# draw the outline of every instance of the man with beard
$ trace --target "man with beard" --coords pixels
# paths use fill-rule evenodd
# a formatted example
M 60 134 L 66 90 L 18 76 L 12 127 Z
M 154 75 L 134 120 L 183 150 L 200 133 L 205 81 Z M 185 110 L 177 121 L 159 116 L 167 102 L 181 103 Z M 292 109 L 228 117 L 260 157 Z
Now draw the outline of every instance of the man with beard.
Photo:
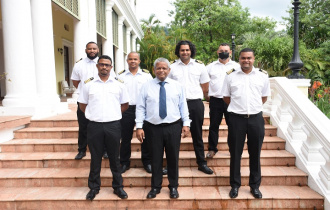
M 228 119 L 227 104 L 223 102 L 223 97 L 221 93 L 225 76 L 227 71 L 234 68 L 235 69 L 240 67 L 238 63 L 230 59 L 231 52 L 229 44 L 225 43 L 221 43 L 217 51 L 219 59 L 206 66 L 210 78 L 209 89 L 209 98 L 210 96 L 209 106 L 210 112 L 209 110 L 210 121 L 208 141 L 208 148 L 209 152 L 206 154 L 206 158 L 212 158 L 218 151 L 217 147 L 218 143 L 219 135 L 219 127 L 224 115 L 227 123 L 228 123 Z
M 129 108 L 125 113 L 124 111 L 121 121 L 122 128 L 121 135 L 122 138 L 120 150 L 120 162 L 122 166 L 122 173 L 130 169 L 131 146 L 131 142 L 134 128 L 135 124 L 135 118 L 136 104 L 142 85 L 148 81 L 153 79 L 151 75 L 148 70 L 138 68 L 141 61 L 139 53 L 135 52 L 130 52 L 127 57 L 127 61 L 129 68 L 126 70 L 121 71 L 118 75 L 118 79 L 124 82 L 130 96 Z M 141 143 L 141 157 L 144 168 L 146 172 L 151 173 L 152 171 L 150 156 L 146 142 Z
M 85 52 L 87 57 L 78 61 L 74 66 L 71 77 L 73 84 L 77 89 L 77 94 L 81 93 L 84 85 L 84 81 L 90 78 L 95 78 L 98 74 L 98 70 L 96 66 L 98 58 L 99 48 L 95 42 L 87 42 Z M 78 153 L 75 157 L 76 160 L 79 160 L 86 156 L 87 142 L 87 127 L 89 120 L 85 118 L 85 114 L 79 109 L 79 102 L 77 102 L 78 106 L 77 111 L 77 117 L 79 126 L 78 147 Z M 111 70 L 113 77 L 114 72 Z M 106 153 L 104 157 L 107 157 Z
M 127 199 L 127 195 L 123 188 L 123 180 L 121 175 L 121 171 L 119 157 L 119 152 L 121 133 L 120 134 L 121 128 L 120 120 L 122 117 L 122 112 L 128 109 L 129 96 L 125 87 L 122 83 L 110 76 L 110 72 L 112 68 L 112 61 L 110 57 L 103 54 L 98 60 L 97 66 L 98 70 L 98 75 L 85 81 L 85 84 L 78 100 L 80 102 L 79 106 L 82 111 L 90 121 L 87 127 L 87 138 L 91 156 L 90 171 L 88 181 L 88 186 L 90 190 L 86 196 L 86 200 L 93 200 L 99 192 L 101 184 L 100 174 L 101 170 L 102 155 L 105 145 L 106 146 L 109 157 L 110 168 L 113 176 L 112 186 L 114 190 L 113 193 L 122 199 Z

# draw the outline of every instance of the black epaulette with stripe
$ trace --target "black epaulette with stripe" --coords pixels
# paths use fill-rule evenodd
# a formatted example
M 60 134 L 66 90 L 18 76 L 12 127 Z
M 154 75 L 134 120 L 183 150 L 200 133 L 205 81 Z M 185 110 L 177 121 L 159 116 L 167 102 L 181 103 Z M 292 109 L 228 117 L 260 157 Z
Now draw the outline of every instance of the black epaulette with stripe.
M 142 69 L 142 72 L 147 73 L 148 73 L 149 75 L 150 71 L 146 69 Z
M 125 70 L 122 70 L 122 71 L 117 74 L 119 75 L 125 72 Z
M 116 80 L 122 83 L 123 83 L 125 82 L 121 80 L 116 77 L 115 78 Z
M 172 64 L 176 62 L 176 60 L 172 61 L 169 63 Z
M 85 84 L 93 80 L 95 78 L 93 77 L 90 78 L 84 81 Z
M 235 69 L 233 69 L 229 70 L 227 73 L 226 71 L 227 75 L 228 75 L 235 71 Z
M 77 62 L 76 60 L 76 63 L 80 62 L 82 59 L 81 57 Z
M 268 72 L 264 70 L 260 69 L 259 70 L 259 71 L 267 75 L 268 75 Z
M 195 61 L 200 64 L 203 64 L 203 62 L 199 60 L 196 59 Z

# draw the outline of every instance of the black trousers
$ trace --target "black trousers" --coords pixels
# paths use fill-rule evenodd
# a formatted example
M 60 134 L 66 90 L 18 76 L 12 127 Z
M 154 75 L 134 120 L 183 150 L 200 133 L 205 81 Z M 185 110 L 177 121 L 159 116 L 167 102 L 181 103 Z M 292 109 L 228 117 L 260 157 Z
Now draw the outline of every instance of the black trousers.
M 122 179 L 120 163 L 119 158 L 120 137 L 121 126 L 119 120 L 111 122 L 101 123 L 90 121 L 87 128 L 88 132 L 88 145 L 90 150 L 91 156 L 90 172 L 88 180 L 88 185 L 90 189 L 100 190 L 101 182 L 100 176 L 102 157 L 105 145 L 106 145 L 107 151 L 109 158 L 110 167 L 113 177 L 112 187 L 115 189 L 122 187 L 123 179 Z
M 178 169 L 179 154 L 181 139 L 182 121 L 180 120 L 170 124 L 155 125 L 145 121 L 143 129 L 144 129 L 146 139 L 148 139 L 148 146 L 151 152 L 152 175 L 151 182 L 151 187 L 153 188 L 162 189 L 162 179 L 163 175 L 162 173 L 163 161 L 164 147 L 167 161 L 168 177 L 169 183 L 168 188 L 173 188 L 171 187 L 178 188 L 178 178 L 179 174 Z
M 228 123 L 228 118 L 229 116 L 227 110 L 228 105 L 224 102 L 222 98 L 218 98 L 210 96 L 209 108 L 210 124 L 209 128 L 208 145 L 208 149 L 209 151 L 213 151 L 216 153 L 218 152 L 217 145 L 218 145 L 219 133 L 219 127 L 222 121 L 223 117 L 224 114 L 227 125 Z
M 198 165 L 203 165 L 207 163 L 205 159 L 204 147 L 203 142 L 202 127 L 204 120 L 204 105 L 202 101 L 203 100 L 198 99 L 196 100 L 189 100 L 187 101 L 189 112 L 189 118 L 192 120 L 190 125 L 190 129 L 193 141 L 193 144 Z
M 131 142 L 133 134 L 133 130 L 135 125 L 135 116 L 136 106 L 131 105 L 124 113 L 123 113 L 121 121 L 121 138 L 122 138 L 120 150 L 120 161 L 121 165 L 125 165 L 130 166 L 131 148 Z M 141 145 L 141 159 L 143 163 L 143 165 L 151 164 L 150 154 L 148 148 L 147 143 L 145 140 Z
M 241 163 L 241 157 L 243 150 L 245 140 L 247 136 L 247 141 L 249 157 L 249 167 L 250 169 L 249 186 L 253 188 L 259 188 L 261 181 L 261 176 L 260 155 L 264 137 L 265 134 L 264 121 L 262 114 L 262 111 L 258 114 L 245 118 L 241 116 L 231 113 L 229 118 L 228 137 L 228 142 L 230 154 L 230 183 L 231 187 L 241 187 L 241 175 L 240 171 Z
M 77 102 L 78 107 L 77 110 L 77 116 L 79 128 L 78 139 L 78 151 L 81 152 L 86 152 L 87 148 L 87 126 L 89 122 L 89 121 L 85 116 L 84 112 L 81 111 L 79 107 L 79 103 Z

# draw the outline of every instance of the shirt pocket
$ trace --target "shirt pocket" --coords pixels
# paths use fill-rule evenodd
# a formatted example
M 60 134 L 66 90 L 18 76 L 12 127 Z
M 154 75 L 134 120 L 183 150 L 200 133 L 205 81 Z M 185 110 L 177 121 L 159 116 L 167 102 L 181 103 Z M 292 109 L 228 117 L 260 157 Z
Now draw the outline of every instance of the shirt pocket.
M 235 97 L 236 98 L 241 97 L 244 90 L 243 91 L 244 87 L 243 82 L 234 82 L 230 85 L 231 89 L 231 97 Z

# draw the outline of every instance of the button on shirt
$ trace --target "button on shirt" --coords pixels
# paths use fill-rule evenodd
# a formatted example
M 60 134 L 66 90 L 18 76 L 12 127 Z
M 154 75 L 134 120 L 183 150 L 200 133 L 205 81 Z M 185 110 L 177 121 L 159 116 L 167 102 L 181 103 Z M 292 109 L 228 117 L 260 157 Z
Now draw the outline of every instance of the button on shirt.
M 99 58 L 97 56 L 96 58 L 92 60 L 87 57 L 83 59 L 75 64 L 72 72 L 71 79 L 72 80 L 80 81 L 77 90 L 78 88 L 77 93 L 80 93 L 82 90 L 82 86 L 84 86 L 84 81 L 92 77 L 95 78 L 97 75 L 98 77 L 98 70 L 96 66 L 97 62 Z M 113 70 L 111 70 L 110 75 L 111 77 L 115 77 L 116 76 Z
M 226 72 L 232 69 L 240 68 L 240 65 L 234 61 L 230 60 L 225 64 L 222 63 L 218 60 L 217 60 L 206 66 L 210 79 L 209 87 L 209 91 L 208 95 L 211 96 L 218 98 L 223 98 L 222 93 L 221 95 L 222 91 L 223 84 L 226 74 Z
M 187 65 L 183 63 L 180 59 L 178 59 L 170 66 L 171 70 L 168 76 L 168 77 L 177 81 L 184 86 L 186 95 L 186 98 L 191 100 L 194 99 L 203 99 L 203 93 L 202 89 L 200 85 L 206 83 L 210 81 L 206 68 L 204 64 L 197 63 L 195 59 L 190 59 L 190 61 Z
M 124 84 L 111 77 L 104 83 L 97 74 L 93 81 L 89 82 L 84 86 L 83 90 L 78 99 L 78 102 L 82 103 L 87 104 L 85 112 L 85 117 L 91 121 L 98 122 L 109 122 L 119 120 L 122 118 L 121 105 L 129 102 L 129 97 L 128 93 Z
M 163 119 L 160 118 L 159 113 L 159 94 L 160 90 L 159 79 L 155 78 L 155 79 L 149 81 L 143 85 L 141 89 L 141 93 L 138 98 L 136 108 L 136 128 L 142 128 L 144 120 L 145 120 L 152 124 L 156 125 L 164 123 L 172 123 L 180 119 L 183 121 L 183 126 L 190 126 L 190 122 L 188 108 L 186 100 L 184 93 L 184 89 L 182 85 L 176 81 L 169 78 L 165 79 L 166 101 L 167 112 L 167 116 Z
M 129 92 L 130 100 L 129 105 L 136 105 L 137 98 L 140 93 L 140 90 L 143 84 L 148 81 L 153 79 L 150 73 L 146 73 L 144 72 L 140 69 L 138 69 L 138 72 L 134 75 L 128 70 L 126 70 L 121 74 L 118 75 L 118 79 L 122 80 L 124 83 L 128 92 Z
M 262 97 L 270 96 L 270 85 L 268 75 L 264 73 L 253 67 L 252 71 L 248 74 L 244 73 L 241 68 L 237 69 L 233 72 L 226 76 L 224 83 L 222 95 L 225 97 L 231 97 L 230 103 L 228 107 L 228 112 L 233 112 L 237 114 L 256 114 L 263 110 Z

